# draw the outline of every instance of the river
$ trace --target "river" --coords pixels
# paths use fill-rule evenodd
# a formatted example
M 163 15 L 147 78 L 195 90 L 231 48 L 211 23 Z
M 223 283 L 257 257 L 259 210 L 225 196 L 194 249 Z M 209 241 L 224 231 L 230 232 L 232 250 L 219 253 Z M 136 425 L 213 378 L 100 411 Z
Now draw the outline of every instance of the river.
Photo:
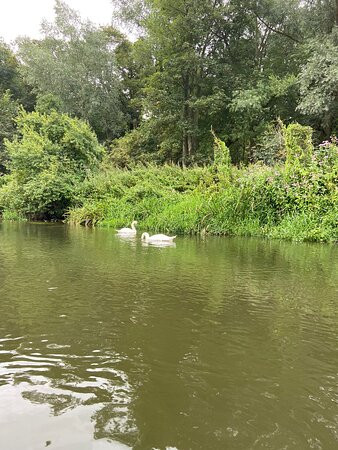
M 338 449 L 338 250 L 334 245 L 302 244 L 257 239 L 216 237 L 199 238 L 178 237 L 175 247 L 158 247 L 143 245 L 140 240 L 122 240 L 110 229 L 88 229 L 57 224 L 28 224 L 0 223 L 0 448 L 4 450 L 34 450 L 46 448 L 53 450 L 158 449 L 198 450 L 251 449 Z

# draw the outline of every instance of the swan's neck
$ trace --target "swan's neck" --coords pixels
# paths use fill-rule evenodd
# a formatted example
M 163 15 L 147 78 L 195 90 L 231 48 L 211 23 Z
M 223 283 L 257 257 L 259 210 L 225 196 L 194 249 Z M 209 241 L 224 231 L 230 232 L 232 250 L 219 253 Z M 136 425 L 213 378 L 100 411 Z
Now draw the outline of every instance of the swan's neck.
M 149 238 L 149 234 L 146 232 L 144 232 L 141 237 L 142 240 L 147 241 Z
M 133 222 L 132 221 L 131 227 L 133 231 L 136 231 L 135 223 Z

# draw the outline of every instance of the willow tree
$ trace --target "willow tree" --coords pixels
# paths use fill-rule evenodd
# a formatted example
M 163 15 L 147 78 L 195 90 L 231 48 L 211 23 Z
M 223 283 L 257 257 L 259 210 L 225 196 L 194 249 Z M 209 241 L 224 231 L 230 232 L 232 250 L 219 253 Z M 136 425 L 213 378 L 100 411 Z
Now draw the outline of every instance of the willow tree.
M 42 27 L 43 38 L 39 40 L 24 38 L 18 39 L 19 49 L 19 56 L 23 63 L 23 73 L 25 77 L 34 87 L 36 92 L 40 94 L 53 94 L 61 100 L 64 111 L 88 121 L 102 140 L 109 139 L 121 135 L 128 126 L 128 119 L 125 109 L 125 101 L 115 56 L 115 49 L 119 42 L 120 34 L 109 28 L 98 28 L 88 21 L 84 22 L 77 13 L 61 1 L 57 0 L 55 7 L 55 23 L 43 22 Z

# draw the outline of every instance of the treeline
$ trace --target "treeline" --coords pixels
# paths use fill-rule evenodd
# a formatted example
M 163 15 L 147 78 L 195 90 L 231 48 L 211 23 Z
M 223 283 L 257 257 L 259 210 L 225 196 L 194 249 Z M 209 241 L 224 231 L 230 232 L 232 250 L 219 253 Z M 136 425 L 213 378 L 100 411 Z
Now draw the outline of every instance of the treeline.
M 42 23 L 42 39 L 17 38 L 15 51 L 0 40 L 0 214 L 6 218 L 57 219 L 66 217 L 76 223 L 106 223 L 114 226 L 135 218 L 154 229 L 159 223 L 169 231 L 258 234 L 273 234 L 271 230 L 289 229 L 284 236 L 321 240 L 334 240 L 336 235 L 333 219 L 337 204 L 338 60 L 338 0 L 245 0 L 114 0 L 115 10 L 112 23 L 130 31 L 135 38 L 131 40 L 115 26 L 98 27 L 82 19 L 62 1 L 55 0 L 55 23 Z M 180 221 L 190 209 L 196 212 L 184 224 Z M 304 232 L 294 231 L 296 222 Z
M 279 138 L 275 131 L 276 120 L 280 119 L 287 124 L 296 121 L 315 129 L 314 139 L 318 143 L 337 133 L 338 99 L 338 0 L 245 0 L 115 0 L 115 21 L 123 24 L 123 30 L 130 26 L 139 36 L 133 43 L 115 27 L 97 27 L 83 20 L 61 0 L 55 2 L 56 22 L 42 24 L 43 39 L 18 38 L 16 55 L 2 42 L 0 46 L 0 82 L 1 108 L 0 143 L 15 132 L 12 119 L 19 103 L 31 111 L 38 96 L 53 94 L 59 111 L 86 120 L 117 162 L 126 165 L 133 161 L 171 162 L 185 164 L 210 162 L 213 157 L 211 127 L 229 146 L 233 163 L 261 160 L 270 164 L 278 158 Z M 0 144 L 3 159 L 4 146 Z

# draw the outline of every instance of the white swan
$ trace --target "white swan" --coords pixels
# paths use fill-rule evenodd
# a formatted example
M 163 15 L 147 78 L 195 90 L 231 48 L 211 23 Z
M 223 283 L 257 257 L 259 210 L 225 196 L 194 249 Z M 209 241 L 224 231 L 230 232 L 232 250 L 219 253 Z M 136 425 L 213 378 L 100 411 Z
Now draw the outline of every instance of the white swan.
M 135 226 L 137 223 L 137 221 L 133 221 L 131 224 L 131 228 L 122 228 L 118 230 L 117 229 L 117 234 L 122 235 L 135 236 L 136 234 L 136 230 Z
M 149 243 L 163 243 L 168 242 L 166 243 L 172 242 L 177 237 L 175 236 L 167 236 L 163 234 L 158 234 L 150 236 L 147 232 L 144 232 L 141 237 L 141 240 L 146 242 Z

